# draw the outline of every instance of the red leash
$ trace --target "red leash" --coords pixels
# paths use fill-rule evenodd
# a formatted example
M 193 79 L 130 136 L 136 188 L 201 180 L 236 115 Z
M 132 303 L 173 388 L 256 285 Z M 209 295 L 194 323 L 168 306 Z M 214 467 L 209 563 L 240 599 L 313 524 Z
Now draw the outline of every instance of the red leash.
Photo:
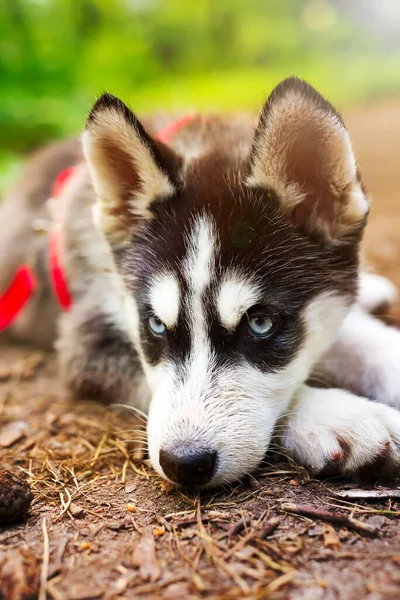
M 28 265 L 23 264 L 18 269 L 10 285 L 6 291 L 0 298 L 0 332 L 12 324 L 31 297 L 37 286 L 34 274 Z M 72 304 L 72 299 L 62 265 L 62 224 L 56 221 L 49 235 L 49 273 L 54 293 L 63 311 L 68 311 Z M 157 135 L 157 140 L 167 144 L 178 131 L 194 119 L 193 115 L 185 115 L 163 128 Z M 58 198 L 64 190 L 66 184 L 77 171 L 79 167 L 73 166 L 62 171 L 57 177 L 53 186 L 51 197 Z

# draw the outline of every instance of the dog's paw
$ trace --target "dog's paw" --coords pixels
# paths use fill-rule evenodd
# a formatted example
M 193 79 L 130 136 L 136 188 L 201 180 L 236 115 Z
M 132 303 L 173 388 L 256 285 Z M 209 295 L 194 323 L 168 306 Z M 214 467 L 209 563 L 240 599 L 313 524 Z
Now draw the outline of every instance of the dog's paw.
M 375 314 L 378 312 L 385 312 L 391 305 L 395 303 L 398 298 L 398 293 L 396 288 L 392 282 L 386 278 L 379 275 L 365 272 L 360 273 L 359 286 L 357 300 L 359 305 L 367 312 L 371 314 Z
M 346 475 L 356 473 L 367 474 L 388 473 L 400 466 L 400 412 L 392 408 L 368 400 L 337 389 L 322 390 L 304 386 L 297 395 L 292 405 L 292 413 L 285 418 L 279 426 L 284 427 L 281 442 L 291 456 L 299 463 L 315 474 L 334 472 Z

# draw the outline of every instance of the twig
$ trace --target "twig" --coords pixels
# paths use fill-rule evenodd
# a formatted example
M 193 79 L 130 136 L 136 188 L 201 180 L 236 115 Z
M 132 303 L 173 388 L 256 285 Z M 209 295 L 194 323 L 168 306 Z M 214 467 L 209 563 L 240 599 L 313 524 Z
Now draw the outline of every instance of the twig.
M 46 600 L 46 591 L 48 575 L 49 567 L 49 541 L 47 529 L 46 524 L 46 518 L 44 517 L 42 521 L 43 543 L 43 555 L 41 572 L 40 577 L 40 589 L 38 597 L 38 600 Z
M 257 529 L 260 523 L 262 523 L 265 518 L 269 513 L 269 506 L 262 514 L 256 522 L 254 527 L 248 531 L 246 535 L 241 538 L 225 555 L 225 560 L 226 560 L 238 552 L 241 548 L 249 543 L 252 539 L 256 538 L 257 534 Z M 225 534 L 219 538 L 220 540 L 227 536 L 227 534 Z
M 277 591 L 281 589 L 285 585 L 291 582 L 297 574 L 297 570 L 293 569 L 275 579 L 269 584 L 264 588 L 263 593 L 272 593 Z M 266 596 L 258 596 L 261 598 Z
M 244 517 L 244 515 L 239 521 L 231 525 L 227 533 L 227 537 L 232 537 L 237 535 L 243 531 L 243 530 L 251 525 L 251 517 L 249 516 Z
M 400 489 L 372 489 L 366 490 L 356 488 L 358 489 L 342 490 L 338 491 L 333 489 L 330 490 L 337 496 L 347 499 L 400 499 Z
M 191 525 L 195 525 L 198 524 L 198 518 L 192 518 L 190 519 L 182 520 L 174 522 L 169 522 L 169 524 L 173 527 L 179 528 L 183 528 Z M 203 523 L 208 522 L 212 520 L 206 516 L 202 516 L 201 518 Z
M 266 539 L 278 526 L 280 522 L 279 518 L 275 517 L 271 519 L 270 520 L 261 531 L 258 537 L 262 540 Z
M 373 536 L 378 535 L 379 531 L 376 527 L 373 526 L 358 520 L 351 516 L 344 515 L 340 513 L 318 509 L 310 506 L 298 505 L 292 503 L 282 504 L 282 510 L 288 512 L 301 515 L 312 519 L 316 519 L 330 522 L 348 527 L 362 533 Z

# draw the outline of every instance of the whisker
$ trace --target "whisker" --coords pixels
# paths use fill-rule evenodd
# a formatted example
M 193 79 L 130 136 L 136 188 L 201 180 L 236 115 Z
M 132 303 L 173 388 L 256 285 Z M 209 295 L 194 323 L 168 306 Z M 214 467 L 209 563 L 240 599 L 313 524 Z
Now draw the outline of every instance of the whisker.
M 141 417 L 146 423 L 148 419 L 148 415 L 136 407 L 120 403 L 114 403 L 109 407 L 112 409 L 120 408 L 129 410 L 133 412 L 137 415 Z

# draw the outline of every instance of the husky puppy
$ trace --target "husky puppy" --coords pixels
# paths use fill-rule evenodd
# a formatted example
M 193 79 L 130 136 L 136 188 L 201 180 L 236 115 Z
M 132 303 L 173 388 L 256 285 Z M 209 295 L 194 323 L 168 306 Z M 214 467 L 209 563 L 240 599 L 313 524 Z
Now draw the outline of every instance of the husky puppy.
M 7 333 L 14 338 L 52 344 L 58 320 L 57 348 L 63 377 L 74 395 L 126 402 L 148 412 L 148 443 L 151 462 L 160 475 L 176 483 L 207 487 L 228 483 L 256 469 L 273 440 L 315 474 L 334 466 L 339 473 L 353 473 L 370 465 L 391 470 L 400 464 L 400 412 L 382 403 L 400 406 L 400 384 L 397 366 L 400 355 L 400 333 L 375 320 L 366 312 L 395 296 L 387 281 L 367 275 L 359 291 L 359 247 L 369 208 L 346 127 L 337 111 L 307 83 L 291 77 L 276 87 L 265 104 L 257 123 L 245 118 L 194 117 L 165 144 L 157 139 L 155 123 L 144 126 L 122 101 L 106 93 L 93 106 L 82 137 L 83 156 L 76 140 L 44 150 L 32 161 L 22 183 L 1 207 L 0 290 L 5 289 L 16 266 L 29 258 L 40 282 L 35 296 Z M 48 218 L 46 200 L 58 169 L 80 163 L 53 208 L 62 230 L 63 263 L 73 301 L 70 311 L 60 315 L 48 285 L 46 237 L 32 233 L 32 222 Z M 333 388 L 323 389 L 307 383 L 314 374 L 314 382 L 331 381 Z

